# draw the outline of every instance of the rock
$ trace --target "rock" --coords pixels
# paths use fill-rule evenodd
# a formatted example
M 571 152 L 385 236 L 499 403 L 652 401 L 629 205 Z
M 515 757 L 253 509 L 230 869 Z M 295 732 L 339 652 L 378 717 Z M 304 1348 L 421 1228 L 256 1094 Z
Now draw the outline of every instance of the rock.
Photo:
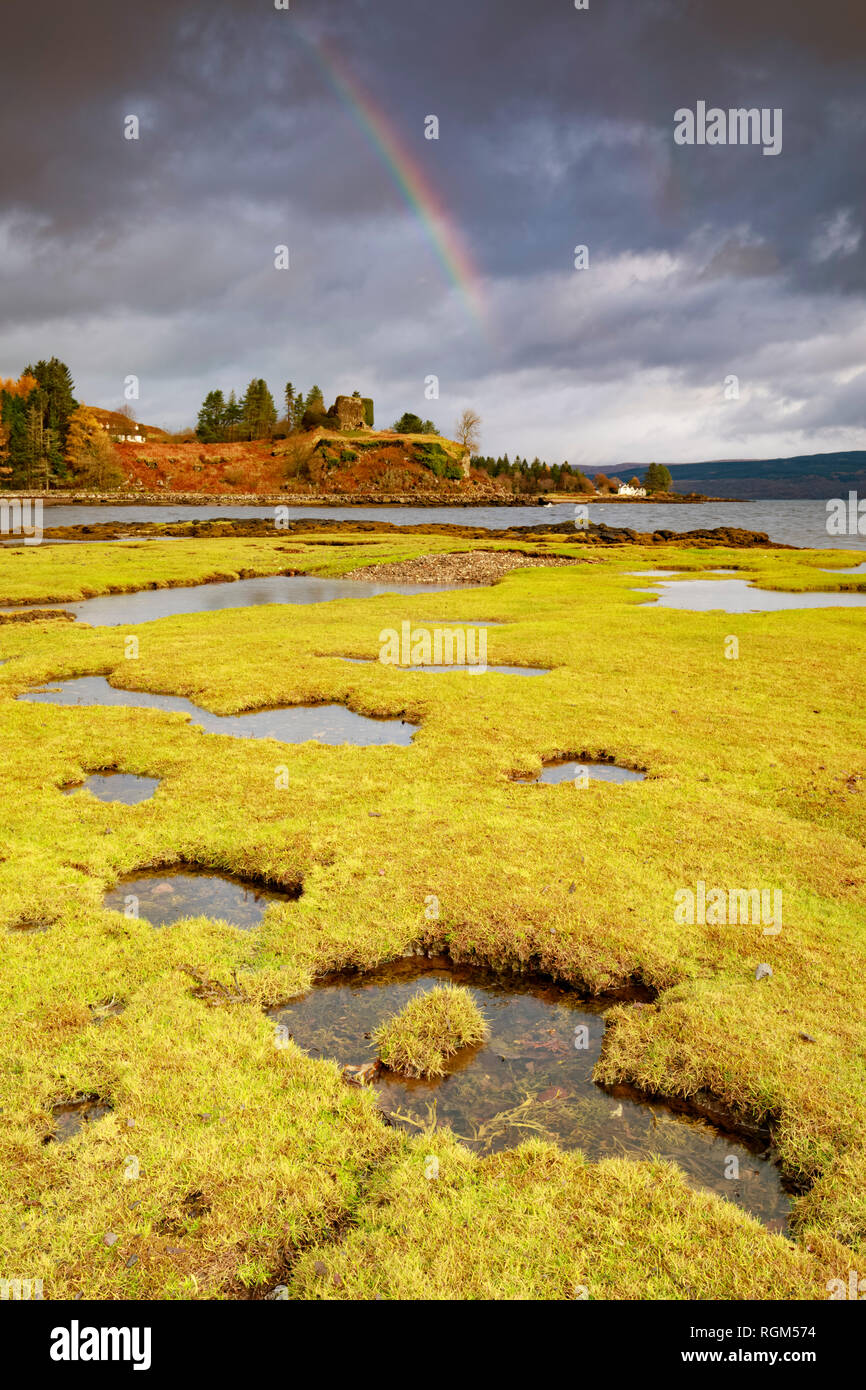
M 551 1086 L 536 1098 L 541 1103 L 564 1099 L 568 1097 L 569 1093 L 566 1089 L 558 1086 Z
M 113 1246 L 119 1238 L 115 1233 L 109 1232 L 104 1236 L 103 1241 L 104 1244 L 109 1247 Z
M 342 1075 L 343 1080 L 348 1084 L 361 1086 L 371 1084 L 381 1069 L 381 1063 L 376 1059 L 367 1063 L 359 1065 L 348 1065 L 343 1068 Z
M 800 1039 L 807 1042 L 812 1043 L 816 1043 L 817 1039 L 811 1035 L 805 1032 L 800 1031 L 799 1035 Z
M 765 962 L 758 965 L 755 974 L 756 982 L 772 976 L 773 972 L 771 966 Z

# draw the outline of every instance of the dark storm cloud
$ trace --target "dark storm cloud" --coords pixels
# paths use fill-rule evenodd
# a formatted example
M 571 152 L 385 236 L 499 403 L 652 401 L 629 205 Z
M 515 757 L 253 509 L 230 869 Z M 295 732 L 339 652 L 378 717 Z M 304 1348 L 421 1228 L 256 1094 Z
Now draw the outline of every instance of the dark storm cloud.
M 0 115 L 4 175 L 0 197 L 0 374 L 63 346 L 86 397 L 117 396 L 117 362 L 148 377 L 155 419 L 188 420 L 210 383 L 242 386 L 252 373 L 321 381 L 327 392 L 373 379 L 385 420 L 407 405 L 435 415 L 420 389 L 430 371 L 443 378 L 442 427 L 470 396 L 484 402 L 490 447 L 534 452 L 532 409 L 509 403 L 515 392 L 557 392 L 540 414 L 557 419 L 586 388 L 633 379 L 635 410 L 683 408 L 695 425 L 687 447 L 708 452 L 731 426 L 699 413 L 688 397 L 736 359 L 761 387 L 739 419 L 754 433 L 762 401 L 785 397 L 784 335 L 810 364 L 811 400 L 798 414 L 805 428 L 854 427 L 850 391 L 836 380 L 863 350 L 848 310 L 860 303 L 866 266 L 865 209 L 857 153 L 866 131 L 862 89 L 866 8 L 844 0 L 709 4 L 670 0 L 601 4 L 579 13 L 565 0 L 505 4 L 500 0 L 294 0 L 288 12 L 265 0 L 151 0 L 145 5 L 49 2 L 4 15 L 5 66 Z M 487 282 L 492 343 L 479 334 L 362 124 L 342 100 L 316 50 L 321 39 L 382 111 L 437 191 Z M 783 108 L 784 153 L 769 159 L 757 149 L 675 147 L 672 137 L 674 111 L 702 99 L 711 105 Z M 600 399 L 591 437 L 615 459 L 622 423 Z M 273 247 L 290 244 L 293 270 L 282 278 L 272 269 Z M 576 243 L 590 245 L 591 271 L 571 269 Z M 424 141 L 423 120 L 431 112 L 441 119 L 440 141 Z M 123 140 L 123 117 L 140 116 L 141 140 Z M 825 348 L 835 323 L 841 337 L 841 362 Z M 651 373 L 666 374 L 665 390 L 643 391 Z

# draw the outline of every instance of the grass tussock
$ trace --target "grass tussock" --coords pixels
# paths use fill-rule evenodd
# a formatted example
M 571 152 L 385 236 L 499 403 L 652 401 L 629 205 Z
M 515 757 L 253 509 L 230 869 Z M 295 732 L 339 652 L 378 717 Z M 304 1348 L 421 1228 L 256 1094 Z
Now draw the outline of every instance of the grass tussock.
M 399 1012 L 383 1022 L 373 1035 L 379 1049 L 380 1060 L 391 1070 L 413 1078 L 428 1078 L 444 1075 L 448 1058 L 464 1048 L 480 1045 L 487 1033 L 486 1022 L 471 992 L 464 987 L 445 984 L 415 995 Z

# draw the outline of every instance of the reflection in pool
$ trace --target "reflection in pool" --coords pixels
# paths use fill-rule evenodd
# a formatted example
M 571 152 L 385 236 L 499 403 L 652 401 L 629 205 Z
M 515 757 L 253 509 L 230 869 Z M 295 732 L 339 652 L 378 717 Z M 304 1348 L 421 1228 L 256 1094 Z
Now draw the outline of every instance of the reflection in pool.
M 147 920 L 155 927 L 166 926 L 182 918 L 204 916 L 246 929 L 257 926 L 271 902 L 291 901 L 299 897 L 299 890 L 274 889 L 230 875 L 215 874 L 210 870 L 187 866 L 153 873 L 131 875 L 121 880 L 104 898 L 103 907 Z
M 585 760 L 564 760 L 546 763 L 539 775 L 530 777 L 515 777 L 513 781 L 529 784 L 556 784 L 566 782 L 573 782 L 578 785 L 587 780 L 595 780 L 619 783 L 645 780 L 645 772 L 633 770 L 610 762 L 596 762 Z
M 376 1047 L 368 1037 L 383 1019 L 402 1008 L 413 995 L 447 979 L 469 986 L 489 1024 L 489 1036 L 481 1048 L 467 1049 L 452 1058 L 446 1076 L 432 1081 L 409 1080 L 383 1070 L 374 1079 L 379 1105 L 392 1122 L 415 1133 L 429 1121 L 449 1128 L 479 1154 L 512 1147 L 533 1135 L 583 1150 L 591 1159 L 661 1156 L 681 1164 L 693 1186 L 708 1188 L 744 1207 L 776 1230 L 784 1229 L 790 1204 L 775 1165 L 703 1121 L 684 1117 L 660 1102 L 641 1101 L 626 1088 L 603 1089 L 591 1080 L 605 1029 L 604 1013 L 609 1004 L 583 999 L 550 983 L 529 982 L 518 976 L 498 976 L 441 961 L 404 960 L 365 975 L 330 977 L 301 998 L 268 1012 L 283 1044 L 290 1038 L 312 1056 L 332 1059 L 346 1066 L 373 1061 Z
M 211 733 L 227 734 L 234 737 L 271 738 L 291 744 L 311 740 L 333 745 L 347 743 L 363 746 L 391 744 L 409 745 L 417 726 L 402 720 L 374 719 L 356 714 L 342 705 L 290 706 L 235 715 L 218 716 L 202 709 L 183 697 L 122 690 L 110 685 L 105 677 L 84 677 L 61 683 L 55 687 L 23 693 L 17 698 L 25 701 L 78 706 L 118 706 L 180 712 L 190 714 L 192 723 Z
M 313 577 L 277 575 L 231 581 L 99 596 L 75 602 L 41 603 L 0 610 L 10 612 L 22 612 L 30 608 L 66 610 L 85 622 L 95 626 L 133 625 L 175 615 L 272 604 L 307 605 L 339 599 L 361 599 L 387 594 L 409 595 L 440 592 L 471 587 L 464 584 L 389 584 Z
M 686 580 L 659 583 L 659 595 L 649 607 L 694 611 L 720 610 L 729 613 L 747 613 L 839 607 L 866 607 L 866 593 L 840 592 L 820 592 L 798 593 L 776 591 L 753 588 L 743 579 L 722 579 L 718 580 Z M 655 594 L 655 589 L 646 591 Z
M 134 805 L 152 797 L 159 783 L 159 779 L 113 771 L 107 771 L 90 775 L 83 784 L 74 784 L 60 788 L 66 796 L 86 788 L 98 799 L 106 802 L 116 802 L 128 805 Z

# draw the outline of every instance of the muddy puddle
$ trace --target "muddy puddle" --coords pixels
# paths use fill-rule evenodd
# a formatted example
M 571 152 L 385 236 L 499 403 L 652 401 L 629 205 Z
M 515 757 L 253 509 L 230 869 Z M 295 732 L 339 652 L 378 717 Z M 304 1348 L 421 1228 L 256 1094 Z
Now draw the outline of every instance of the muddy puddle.
M 98 596 L 76 602 L 44 603 L 0 609 L 7 612 L 20 612 L 35 607 L 69 612 L 82 621 L 94 626 L 134 625 L 176 615 L 272 604 L 307 605 L 341 599 L 362 599 L 387 594 L 411 595 L 471 588 L 465 584 L 419 584 L 381 583 L 300 576 L 279 575 L 174 588 L 167 588 Z
M 69 706 L 93 706 L 147 708 L 190 714 L 190 722 L 208 732 L 243 738 L 270 738 L 290 744 L 312 740 L 331 745 L 350 744 L 361 746 L 393 744 L 408 746 L 418 726 L 400 719 L 375 719 L 357 714 L 342 705 L 291 706 L 257 711 L 231 716 L 219 716 L 202 709 L 183 697 L 122 690 L 110 685 L 104 676 L 77 678 L 18 695 L 19 700 Z
M 85 1126 L 95 1122 L 104 1117 L 111 1109 L 110 1105 L 95 1096 L 83 1099 L 59 1104 L 52 1108 L 53 1130 L 45 1139 L 44 1143 L 67 1141 L 80 1132 Z
M 389 1015 L 402 1008 L 413 995 L 448 980 L 469 986 L 490 1027 L 486 1043 L 452 1058 L 446 1076 L 432 1081 L 408 1080 L 381 1070 L 373 1081 L 380 1108 L 392 1123 L 415 1133 L 429 1123 L 449 1128 L 467 1145 L 482 1155 L 508 1148 L 534 1136 L 582 1150 L 590 1159 L 660 1156 L 680 1164 L 692 1186 L 709 1189 L 743 1207 L 775 1231 L 786 1230 L 791 1201 L 762 1142 L 754 1146 L 660 1103 L 642 1100 L 624 1086 L 607 1091 L 593 1082 L 592 1074 L 601 1050 L 608 1001 L 588 1001 L 553 984 L 523 981 L 519 976 L 496 976 L 444 961 L 404 960 L 367 974 L 329 977 L 303 997 L 268 1012 L 281 1040 L 290 1037 L 308 1054 L 354 1067 L 372 1061 L 377 1053 L 368 1035 Z
M 203 916 L 248 930 L 258 926 L 271 902 L 295 901 L 300 892 L 266 887 L 231 875 L 215 874 L 209 870 L 188 866 L 179 869 L 127 876 L 105 895 L 103 906 L 130 916 L 143 918 L 155 927 L 167 926 L 182 918 Z
M 87 789 L 100 801 L 134 805 L 151 798 L 159 784 L 159 779 L 113 771 L 107 771 L 88 776 L 84 782 L 71 784 L 60 789 L 67 796 Z
M 716 580 L 682 580 L 671 582 L 661 582 L 657 589 L 637 591 L 654 594 L 656 601 L 650 606 L 688 611 L 722 611 L 728 613 L 751 613 L 841 607 L 866 607 L 866 593 L 842 592 L 823 592 L 797 593 L 765 590 L 752 587 L 743 579 L 720 579 Z
M 596 780 L 608 782 L 623 783 L 645 780 L 646 773 L 621 766 L 611 762 L 564 760 L 545 764 L 538 776 L 526 777 L 514 777 L 514 781 L 525 784 L 554 784 L 570 782 L 580 785 L 587 780 Z

